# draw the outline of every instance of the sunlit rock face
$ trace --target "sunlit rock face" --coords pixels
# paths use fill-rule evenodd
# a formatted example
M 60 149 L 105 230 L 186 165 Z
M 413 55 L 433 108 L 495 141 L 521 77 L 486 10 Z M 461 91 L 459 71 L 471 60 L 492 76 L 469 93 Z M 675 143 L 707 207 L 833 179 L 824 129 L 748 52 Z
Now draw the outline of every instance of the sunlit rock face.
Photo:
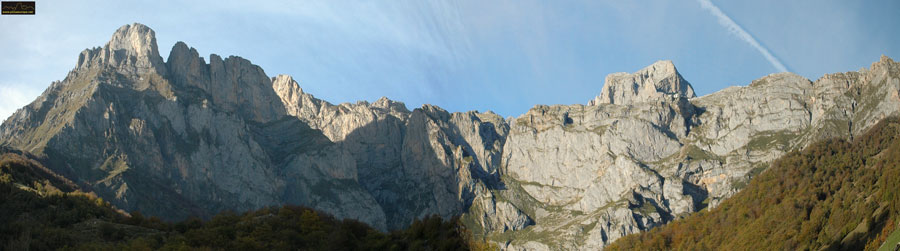
M 491 112 L 449 112 L 431 104 L 410 110 L 402 103 L 385 98 L 372 102 L 332 104 L 305 92 L 290 75 L 269 76 L 259 67 L 240 57 L 201 56 L 182 41 L 175 44 L 165 62 L 158 52 L 154 31 L 142 24 L 131 24 L 118 29 L 106 45 L 81 52 L 74 69 L 61 81 L 53 83 L 42 95 L 0 125 L 0 144 L 45 156 L 53 170 L 91 189 L 119 208 L 172 219 L 211 215 L 224 210 L 241 211 L 282 204 L 306 205 L 343 218 L 357 219 L 383 230 L 403 228 L 417 218 L 435 214 L 448 218 L 458 215 L 473 233 L 509 250 L 597 250 L 623 235 L 649 229 L 713 205 L 735 193 L 778 156 L 826 137 L 852 137 L 900 108 L 900 65 L 885 56 L 866 70 L 828 75 L 814 82 L 790 73 L 771 74 L 742 87 L 732 87 L 699 98 L 670 61 L 660 61 L 634 73 L 609 74 L 598 96 L 586 105 L 538 105 L 517 118 L 505 119 Z
M 503 195 L 535 221 L 535 226 L 521 231 L 493 235 L 501 246 L 515 250 L 599 249 L 621 236 L 651 228 L 704 208 L 716 205 L 744 187 L 751 177 L 768 167 L 771 161 L 789 151 L 802 148 L 815 140 L 833 137 L 853 137 L 887 116 L 896 115 L 900 109 L 900 66 L 886 56 L 869 68 L 858 72 L 831 74 L 813 82 L 792 73 L 779 73 L 763 77 L 743 87 L 732 87 L 701 97 L 694 97 L 692 89 L 669 62 L 661 61 L 632 74 L 618 73 L 609 75 L 600 95 L 586 105 L 535 106 L 527 113 L 511 121 L 501 165 L 508 190 L 494 192 Z
M 644 102 L 665 96 L 673 96 L 689 98 L 697 97 L 690 83 L 682 78 L 671 61 L 658 61 L 651 65 L 634 73 L 614 73 L 607 76 L 601 92 L 599 96 L 589 102 L 588 105 L 612 104 L 622 104 L 624 105 Z

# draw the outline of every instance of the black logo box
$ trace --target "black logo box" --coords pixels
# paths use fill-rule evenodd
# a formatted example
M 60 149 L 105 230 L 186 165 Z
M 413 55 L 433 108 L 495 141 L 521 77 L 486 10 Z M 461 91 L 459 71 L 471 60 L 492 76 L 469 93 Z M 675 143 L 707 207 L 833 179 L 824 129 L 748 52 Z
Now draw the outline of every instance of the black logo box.
M 35 1 L 2 1 L 0 4 L 0 14 L 5 15 L 35 15 Z

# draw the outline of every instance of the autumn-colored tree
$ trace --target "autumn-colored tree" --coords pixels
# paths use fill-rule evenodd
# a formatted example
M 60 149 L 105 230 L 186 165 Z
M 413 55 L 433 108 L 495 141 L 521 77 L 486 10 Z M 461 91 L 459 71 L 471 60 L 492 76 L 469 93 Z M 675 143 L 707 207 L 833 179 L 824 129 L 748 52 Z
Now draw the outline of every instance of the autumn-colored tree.
M 753 179 L 747 187 L 708 212 L 704 211 L 647 232 L 621 238 L 608 247 L 609 250 L 810 250 L 834 249 L 867 250 L 877 249 L 889 234 L 895 231 L 900 202 L 900 122 L 895 118 L 889 118 L 877 124 L 866 133 L 852 140 L 832 139 L 810 145 L 806 149 L 790 153 L 776 160 L 769 169 Z

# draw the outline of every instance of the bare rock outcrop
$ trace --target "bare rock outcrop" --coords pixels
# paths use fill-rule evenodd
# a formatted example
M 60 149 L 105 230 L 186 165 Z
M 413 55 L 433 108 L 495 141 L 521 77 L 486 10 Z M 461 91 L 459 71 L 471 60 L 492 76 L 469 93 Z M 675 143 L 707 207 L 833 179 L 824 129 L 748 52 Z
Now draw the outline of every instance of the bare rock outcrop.
M 46 158 L 53 171 L 95 192 L 118 207 L 170 219 L 209 215 L 225 210 L 241 211 L 282 204 L 298 204 L 317 208 L 341 218 L 357 219 L 383 230 L 403 228 L 416 219 L 435 214 L 447 218 L 459 216 L 472 232 L 509 250 L 596 250 L 624 235 L 646 230 L 717 204 L 739 190 L 774 159 L 822 138 L 855 136 L 883 118 L 898 114 L 900 107 L 900 64 L 886 57 L 862 71 L 830 74 L 813 82 L 792 73 L 771 74 L 742 87 L 731 87 L 699 98 L 670 61 L 660 61 L 634 73 L 609 74 L 599 96 L 585 105 L 538 105 L 517 118 L 505 119 L 491 112 L 449 112 L 431 104 L 410 110 L 402 103 L 385 98 L 371 102 L 332 104 L 305 92 L 290 75 L 268 76 L 260 67 L 241 57 L 209 55 L 209 62 L 184 43 L 176 42 L 165 63 L 159 55 L 153 30 L 136 23 L 118 29 L 105 46 L 82 51 L 74 69 L 61 81 L 54 82 L 42 95 L 0 124 L 0 146 L 24 150 Z
M 633 74 L 611 74 L 601 95 L 587 106 L 578 105 L 538 106 L 510 122 L 511 129 L 505 145 L 502 165 L 513 189 L 503 196 L 529 199 L 512 200 L 513 205 L 531 213 L 536 225 L 522 230 L 493 235 L 501 245 L 513 250 L 521 248 L 559 250 L 599 249 L 621 236 L 648 229 L 716 204 L 739 190 L 756 174 L 768 167 L 769 162 L 789 151 L 799 149 L 816 140 L 832 137 L 853 137 L 878 121 L 899 111 L 900 67 L 891 59 L 884 57 L 870 68 L 857 72 L 831 74 L 813 82 L 792 73 L 773 74 L 754 81 L 745 87 L 732 87 L 701 97 L 687 99 L 693 92 L 678 83 L 688 83 L 667 63 L 658 63 Z
M 690 98 L 697 97 L 692 87 L 677 71 L 674 65 L 671 61 L 666 60 L 664 61 L 658 61 L 651 65 L 634 73 L 614 73 L 607 76 L 603 87 L 599 96 L 589 102 L 588 105 L 611 104 L 627 104 L 643 102 L 664 96 L 676 95 L 680 97 Z

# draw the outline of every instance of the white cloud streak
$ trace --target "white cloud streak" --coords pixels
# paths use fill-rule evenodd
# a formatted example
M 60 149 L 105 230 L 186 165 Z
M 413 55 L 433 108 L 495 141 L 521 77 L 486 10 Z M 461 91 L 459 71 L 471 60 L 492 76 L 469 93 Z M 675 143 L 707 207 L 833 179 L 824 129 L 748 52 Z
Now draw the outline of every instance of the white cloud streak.
M 719 24 L 726 28 L 729 32 L 750 45 L 761 53 L 772 66 L 781 72 L 788 72 L 788 69 L 774 56 L 770 53 L 768 49 L 764 47 L 750 34 L 723 12 L 709 0 L 697 0 L 703 9 L 707 10 L 718 19 Z

